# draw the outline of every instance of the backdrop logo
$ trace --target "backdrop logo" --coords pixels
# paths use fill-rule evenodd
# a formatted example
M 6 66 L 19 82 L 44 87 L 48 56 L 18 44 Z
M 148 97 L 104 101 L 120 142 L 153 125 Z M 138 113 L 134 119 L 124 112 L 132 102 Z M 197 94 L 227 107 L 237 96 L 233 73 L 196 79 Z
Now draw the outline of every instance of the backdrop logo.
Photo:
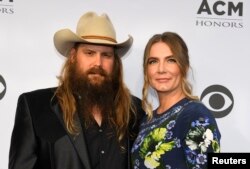
M 243 2 L 232 1 L 228 1 L 224 0 L 223 1 L 219 0 L 201 0 L 201 3 L 197 10 L 196 25 L 196 26 L 205 27 L 213 27 L 232 28 L 243 28 Z
M 0 100 L 3 98 L 6 92 L 6 84 L 4 79 L 0 74 Z
M 14 14 L 14 4 L 13 6 L 14 0 L 0 0 L 0 14 Z
M 213 114 L 215 117 L 216 118 L 221 118 L 227 116 L 231 111 L 234 105 L 234 99 L 232 94 L 226 87 L 219 85 L 214 85 L 207 87 L 202 93 L 200 99 L 201 97 L 201 100 Z

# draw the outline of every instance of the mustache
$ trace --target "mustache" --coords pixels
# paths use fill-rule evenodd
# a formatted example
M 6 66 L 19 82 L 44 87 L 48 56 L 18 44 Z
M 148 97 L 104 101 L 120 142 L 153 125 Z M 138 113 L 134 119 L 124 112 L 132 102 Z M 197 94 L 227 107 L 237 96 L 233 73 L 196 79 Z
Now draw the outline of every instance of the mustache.
M 107 73 L 103 68 L 99 67 L 92 67 L 94 68 L 90 68 L 86 73 L 87 75 L 90 74 L 98 74 L 102 76 L 107 76 Z

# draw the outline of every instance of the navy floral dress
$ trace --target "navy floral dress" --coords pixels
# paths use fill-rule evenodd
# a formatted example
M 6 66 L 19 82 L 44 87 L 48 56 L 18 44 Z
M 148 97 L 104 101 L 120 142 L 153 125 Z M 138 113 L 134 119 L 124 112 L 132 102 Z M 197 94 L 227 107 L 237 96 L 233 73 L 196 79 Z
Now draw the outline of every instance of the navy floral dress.
M 185 98 L 180 101 L 163 113 L 159 115 L 154 110 L 153 118 L 151 121 L 147 121 L 146 116 L 143 120 L 140 127 L 140 131 L 134 143 L 131 151 L 132 153 L 132 164 L 134 169 L 191 169 L 206 168 L 207 164 L 207 152 L 220 152 L 220 138 L 221 136 L 215 120 L 210 111 L 199 101 L 192 101 Z

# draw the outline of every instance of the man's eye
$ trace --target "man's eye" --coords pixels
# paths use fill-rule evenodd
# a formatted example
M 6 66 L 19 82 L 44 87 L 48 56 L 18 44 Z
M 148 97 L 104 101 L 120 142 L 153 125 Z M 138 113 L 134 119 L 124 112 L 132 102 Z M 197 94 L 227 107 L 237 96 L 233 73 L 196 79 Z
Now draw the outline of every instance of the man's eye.
M 84 54 L 89 55 L 93 55 L 93 52 L 89 51 L 85 51 Z
M 110 54 L 107 53 L 102 55 L 105 57 L 110 58 L 114 55 Z

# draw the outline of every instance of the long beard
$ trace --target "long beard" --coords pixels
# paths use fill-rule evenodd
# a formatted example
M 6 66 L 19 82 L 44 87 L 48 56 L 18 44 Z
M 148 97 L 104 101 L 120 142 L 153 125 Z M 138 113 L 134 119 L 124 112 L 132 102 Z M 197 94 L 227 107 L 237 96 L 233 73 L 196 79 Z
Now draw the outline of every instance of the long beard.
M 70 72 L 70 85 L 75 96 L 77 101 L 77 110 L 80 114 L 83 120 L 85 125 L 87 126 L 91 124 L 95 121 L 93 117 L 93 109 L 96 108 L 101 111 L 102 120 L 112 119 L 114 106 L 114 96 L 116 92 L 115 84 L 113 81 L 112 75 L 108 75 L 101 67 L 95 67 L 88 70 L 87 72 L 83 73 L 78 70 L 74 63 Z M 100 74 L 94 80 L 89 78 L 89 74 Z

